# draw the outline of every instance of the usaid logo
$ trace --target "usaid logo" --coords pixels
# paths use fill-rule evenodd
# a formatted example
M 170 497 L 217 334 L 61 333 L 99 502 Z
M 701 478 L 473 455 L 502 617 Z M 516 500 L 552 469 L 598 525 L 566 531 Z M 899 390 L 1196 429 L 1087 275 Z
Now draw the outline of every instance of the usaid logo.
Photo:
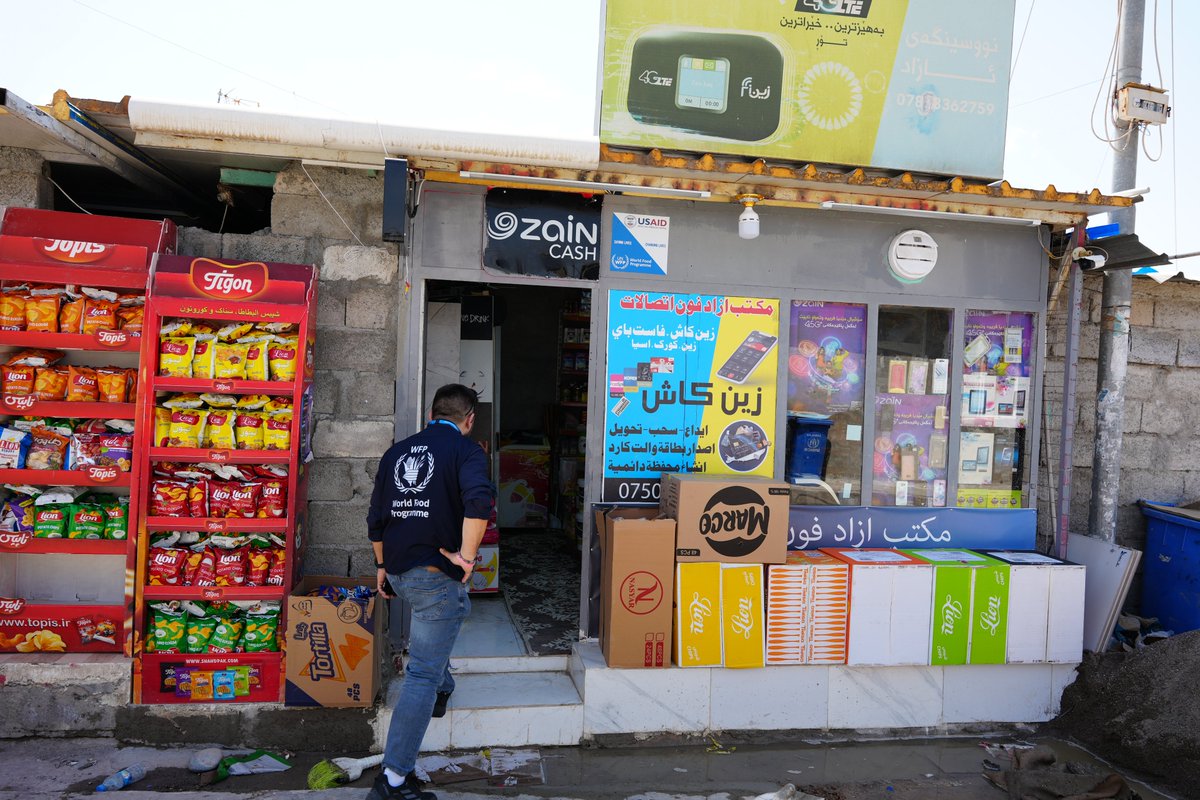
M 762 545 L 769 532 L 770 510 L 761 495 L 747 486 L 730 486 L 717 491 L 709 500 L 699 520 L 699 531 L 709 546 L 718 554 L 730 558 L 741 558 L 754 552 Z

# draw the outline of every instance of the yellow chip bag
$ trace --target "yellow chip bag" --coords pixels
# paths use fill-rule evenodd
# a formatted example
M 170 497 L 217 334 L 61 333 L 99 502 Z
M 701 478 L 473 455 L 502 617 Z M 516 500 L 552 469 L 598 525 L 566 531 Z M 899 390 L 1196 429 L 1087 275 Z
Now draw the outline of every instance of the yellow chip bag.
M 196 345 L 195 337 L 185 336 L 173 336 L 160 338 L 160 352 L 159 375 L 164 376 L 189 378 L 193 376 L 192 363 Z
M 154 439 L 152 446 L 157 447 L 167 447 L 170 434 L 172 410 L 157 405 L 154 410 L 154 422 L 155 426 Z
M 264 450 L 264 415 L 256 412 L 238 411 L 235 417 L 235 432 L 237 449 L 248 450 Z
M 202 410 L 184 409 L 176 409 L 171 412 L 168 447 L 199 448 L 203 439 L 207 416 L 207 412 Z
M 247 344 L 246 365 L 246 379 L 264 381 L 269 380 L 269 373 L 267 352 L 270 343 L 264 341 L 258 341 Z
M 274 381 L 291 381 L 295 379 L 297 368 L 298 336 L 284 336 L 278 338 L 267 346 L 267 355 L 269 367 L 270 379 Z
M 192 363 L 192 377 L 210 379 L 214 378 L 215 362 L 215 341 L 210 338 L 197 338 Z
M 217 332 L 217 336 L 221 341 L 228 342 L 236 341 L 251 331 L 253 327 L 253 323 L 231 323 L 220 327 Z
M 213 379 L 246 379 L 246 361 L 247 345 L 234 343 L 216 342 L 214 346 L 215 350 L 215 362 Z
M 234 449 L 236 444 L 234 419 L 236 414 L 231 410 L 212 409 L 207 412 L 206 426 L 203 433 L 202 447 L 210 447 L 220 449 Z
M 291 432 L 292 414 L 288 412 L 282 412 L 266 416 L 264 428 L 264 450 L 289 450 L 291 446 Z

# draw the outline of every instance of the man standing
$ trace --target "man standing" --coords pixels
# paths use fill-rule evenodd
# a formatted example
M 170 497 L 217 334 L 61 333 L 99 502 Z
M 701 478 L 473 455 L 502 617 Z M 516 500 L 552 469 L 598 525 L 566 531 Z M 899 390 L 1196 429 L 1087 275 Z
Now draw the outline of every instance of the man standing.
M 467 586 L 495 497 L 485 451 L 468 437 L 475 420 L 476 391 L 456 383 L 441 387 L 434 396 L 429 425 L 422 431 L 392 446 L 380 461 L 367 521 L 376 563 L 378 592 L 388 597 L 400 594 L 411 609 L 408 661 L 388 733 L 382 770 L 367 800 L 436 800 L 436 794 L 421 791 L 413 772 L 419 748 L 432 716 L 443 716 L 455 683 L 449 671 L 449 658 L 462 623 L 470 609 Z

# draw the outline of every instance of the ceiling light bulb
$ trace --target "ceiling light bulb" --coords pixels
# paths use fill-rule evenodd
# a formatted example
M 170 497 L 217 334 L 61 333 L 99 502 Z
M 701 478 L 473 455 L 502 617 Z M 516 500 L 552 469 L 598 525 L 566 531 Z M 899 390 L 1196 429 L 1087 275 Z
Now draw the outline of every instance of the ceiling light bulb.
M 738 232 L 740 237 L 744 239 L 753 239 L 758 237 L 760 232 L 759 215 L 754 210 L 752 205 L 747 204 L 738 219 Z

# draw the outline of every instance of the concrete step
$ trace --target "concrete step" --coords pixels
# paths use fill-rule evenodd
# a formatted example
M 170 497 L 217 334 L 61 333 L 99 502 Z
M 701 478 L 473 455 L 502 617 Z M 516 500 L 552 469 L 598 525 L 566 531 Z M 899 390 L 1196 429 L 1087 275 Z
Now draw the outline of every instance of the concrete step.
M 583 703 L 573 681 L 565 671 L 509 671 L 489 674 L 469 673 L 456 677 L 457 685 L 444 718 L 432 720 L 422 744 L 422 750 L 428 752 L 450 749 L 468 749 L 491 746 L 577 745 L 583 733 Z M 392 709 L 402 681 L 397 679 L 388 688 L 387 697 L 376 718 L 377 746 L 382 747 L 392 715 Z
M 569 656 L 565 654 L 546 656 L 501 656 L 451 657 L 451 671 L 455 675 L 539 672 L 566 672 L 568 668 Z

